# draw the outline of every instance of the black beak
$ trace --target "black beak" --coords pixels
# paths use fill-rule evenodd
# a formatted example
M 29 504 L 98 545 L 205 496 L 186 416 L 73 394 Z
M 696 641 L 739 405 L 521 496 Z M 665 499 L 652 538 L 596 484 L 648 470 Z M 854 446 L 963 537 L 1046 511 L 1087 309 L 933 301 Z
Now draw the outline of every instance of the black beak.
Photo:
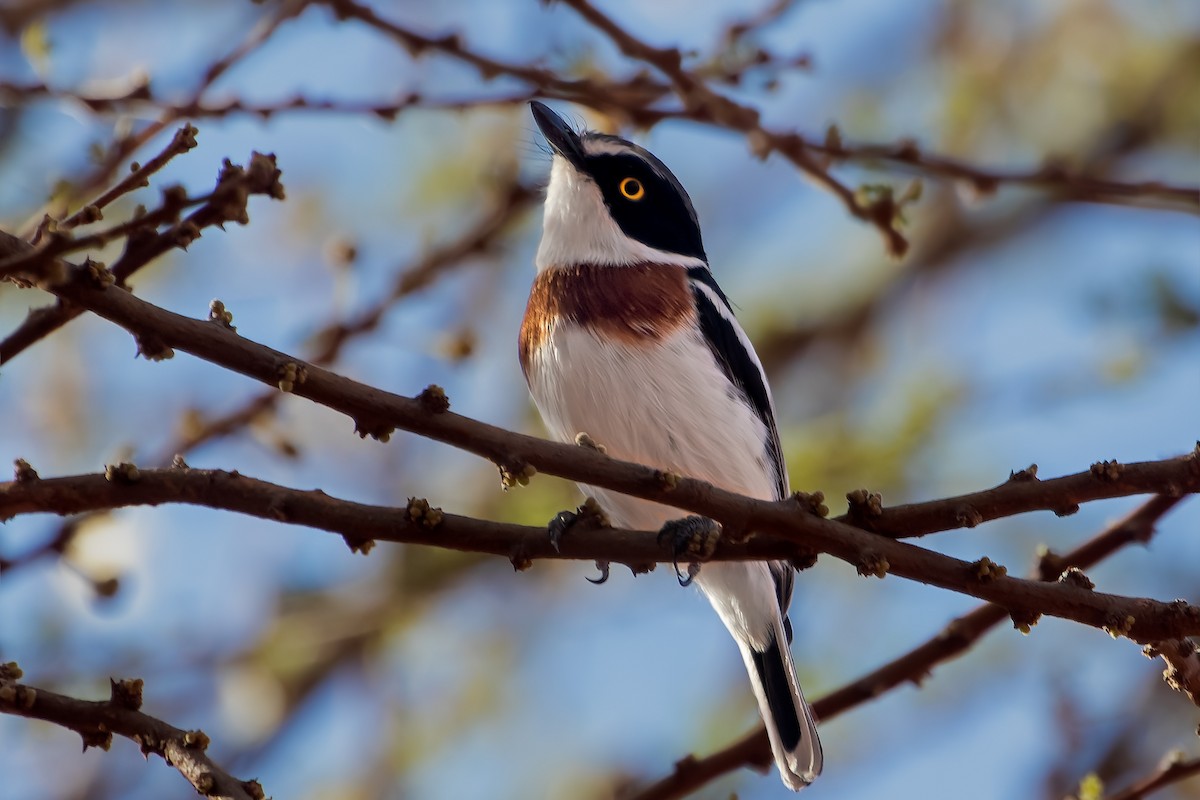
M 584 153 L 579 135 L 561 118 L 546 105 L 538 101 L 531 101 L 531 110 L 536 123 L 554 152 L 563 157 L 577 169 L 583 170 Z

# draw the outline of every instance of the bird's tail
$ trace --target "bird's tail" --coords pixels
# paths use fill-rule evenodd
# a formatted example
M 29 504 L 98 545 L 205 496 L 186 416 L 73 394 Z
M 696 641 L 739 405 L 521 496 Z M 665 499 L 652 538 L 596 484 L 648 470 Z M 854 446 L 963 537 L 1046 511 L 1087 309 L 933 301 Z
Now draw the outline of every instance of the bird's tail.
M 773 755 L 783 781 L 789 788 L 798 791 L 810 784 L 822 771 L 823 755 L 812 712 L 801 691 L 781 619 L 777 618 L 772 642 L 761 652 L 748 642 L 737 638 L 767 730 Z

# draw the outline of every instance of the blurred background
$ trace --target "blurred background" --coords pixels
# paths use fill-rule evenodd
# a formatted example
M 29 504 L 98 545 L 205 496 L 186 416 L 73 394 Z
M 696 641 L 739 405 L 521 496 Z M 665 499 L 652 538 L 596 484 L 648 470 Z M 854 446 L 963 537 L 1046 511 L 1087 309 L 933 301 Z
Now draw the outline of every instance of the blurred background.
M 603 798 L 625 782 L 658 778 L 688 752 L 709 753 L 749 731 L 757 715 L 735 646 L 697 592 L 679 588 L 667 570 L 589 585 L 590 565 L 542 562 L 519 574 L 504 560 L 386 544 L 356 556 L 335 536 L 185 506 L 92 516 L 64 535 L 60 518 L 31 515 L 0 527 L 0 661 L 18 660 L 29 683 L 86 698 L 106 698 L 109 677 L 144 677 L 147 713 L 212 736 L 211 756 L 238 777 L 258 777 L 274 798 Z M 111 145 L 163 117 L 162 103 L 241 104 L 272 109 L 300 96 L 335 108 L 193 115 L 200 145 L 105 213 L 116 222 L 171 183 L 209 191 L 224 157 L 243 164 L 253 150 L 277 154 L 288 198 L 250 200 L 250 226 L 215 230 L 146 268 L 131 281 L 144 299 L 199 318 L 220 297 L 243 336 L 301 356 L 323 352 L 337 325 L 377 311 L 378 322 L 326 353 L 336 371 L 398 394 L 442 384 L 458 413 L 539 435 L 514 348 L 539 232 L 538 196 L 550 163 L 523 102 L 530 85 L 428 50 L 415 57 L 377 30 L 316 4 L 266 30 L 279 6 L 242 1 L 5 2 L 0 14 L 0 228 L 18 233 L 99 193 L 86 179 L 116 159 Z M 770 370 L 794 489 L 824 490 L 837 514 L 845 492 L 865 485 L 895 504 L 989 487 L 1034 462 L 1043 477 L 1081 471 L 1097 459 L 1150 460 L 1189 451 L 1200 433 L 1200 220 L 1179 210 L 1066 202 L 1058 192 L 1001 186 L 993 194 L 934 178 L 905 212 L 909 256 L 889 259 L 877 234 L 781 158 L 757 161 L 739 134 L 671 119 L 647 131 L 561 101 L 554 107 L 578 122 L 631 136 L 660 156 L 691 191 L 713 267 Z M 916 140 L 925 148 L 990 167 L 1032 169 L 1049 160 L 1117 179 L 1200 184 L 1200 5 L 1191 2 L 875 0 L 775 3 L 603 0 L 602 8 L 638 37 L 694 51 L 724 91 L 761 109 L 765 124 L 821 140 L 833 124 L 847 142 Z M 262 386 L 182 354 L 160 364 L 138 359 L 129 334 L 86 315 L 0 367 L 0 462 L 26 457 L 44 477 L 94 471 L 121 459 L 152 466 L 183 450 L 192 466 L 222 468 L 362 502 L 398 505 L 414 494 L 454 512 L 539 525 L 579 501 L 573 485 L 545 476 L 505 493 L 492 464 L 411 435 L 361 441 L 346 418 L 290 395 L 261 400 L 222 436 L 212 424 L 262 395 Z M 1146 774 L 1172 747 L 1197 755 L 1197 711 L 1160 680 L 1162 664 L 1099 631 L 1045 618 L 1027 637 L 1005 626 L 917 688 L 906 685 L 822 725 L 827 772 L 805 797 L 1062 798 L 1094 771 L 1114 790 Z M 797 578 L 794 655 L 811 700 L 917 645 L 976 601 L 899 579 L 868 580 L 826 556 Z M 465 48 L 514 65 L 536 62 L 566 77 L 625 78 L 638 69 L 566 6 L 463 1 L 374 4 L 381 17 L 430 36 L 459 32 Z M 50 725 L 0 715 L 0 794 L 7 800 L 193 797 L 178 775 L 125 740 L 81 754 L 79 736 Z M 1129 549 L 1089 573 L 1103 591 L 1200 600 L 1200 503 L 1186 502 L 1164 520 L 1150 547 Z M 1067 519 L 1041 512 L 923 541 L 960 558 L 989 557 L 1023 573 L 1042 545 L 1066 551 L 1137 505 L 1137 498 L 1090 504 Z M 740 770 L 701 790 L 697 798 L 789 797 L 775 776 Z M 847 185 L 912 187 L 913 173 L 860 162 L 833 168 Z M 0 337 L 50 296 L 0 284 Z M 207 86 L 204 71 L 259 31 L 271 34 Z M 123 97 L 147 78 L 153 102 L 90 105 L 68 96 Z M 129 158 L 146 162 L 183 122 L 173 120 Z M 411 272 L 484 226 L 483 243 Z M 421 101 L 397 114 L 370 112 L 414 91 Z M 731 39 L 729 27 L 765 12 L 764 24 Z M 1197 779 L 1161 796 L 1200 797 Z M 747 66 L 761 47 L 781 62 Z

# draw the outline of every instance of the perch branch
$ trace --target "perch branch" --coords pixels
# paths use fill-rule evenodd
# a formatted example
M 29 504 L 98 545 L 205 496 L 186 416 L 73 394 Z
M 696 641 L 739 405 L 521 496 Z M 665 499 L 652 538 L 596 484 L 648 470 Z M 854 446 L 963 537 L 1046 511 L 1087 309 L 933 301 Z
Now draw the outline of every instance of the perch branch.
M 1010 617 L 1009 612 L 1000 606 L 985 604 L 950 622 L 939 633 L 915 648 L 867 674 L 820 698 L 812 705 L 818 720 L 825 721 L 906 683 L 920 686 L 932 673 L 933 668 L 966 653 L 987 633 Z M 724 774 L 743 767 L 765 770 L 772 759 L 765 729 L 760 726 L 733 744 L 705 757 L 688 756 L 678 761 L 670 774 L 630 795 L 624 800 L 671 800 L 688 795 Z M 1132 512 L 1075 549 L 1063 555 L 1048 553 L 1040 559 L 1035 573 L 1042 581 L 1053 581 L 1070 568 L 1089 569 L 1130 544 L 1149 542 L 1160 519 L 1180 502 L 1182 498 L 1159 495 L 1148 500 Z

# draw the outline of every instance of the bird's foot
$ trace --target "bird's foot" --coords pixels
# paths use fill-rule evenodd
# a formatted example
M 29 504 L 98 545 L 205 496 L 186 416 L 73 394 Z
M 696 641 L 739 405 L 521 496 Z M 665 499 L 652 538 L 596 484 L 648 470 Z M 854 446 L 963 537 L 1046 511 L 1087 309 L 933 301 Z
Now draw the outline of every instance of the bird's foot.
M 607 516 L 593 497 L 587 497 L 584 502 L 573 511 L 563 511 L 556 515 L 547 525 L 549 539 L 556 552 L 560 552 L 560 545 L 568 531 L 580 524 L 590 521 L 592 526 L 599 527 L 606 527 L 610 524 Z
M 670 543 L 676 577 L 681 586 L 689 586 L 700 571 L 701 563 L 711 557 L 714 553 L 721 534 L 721 527 L 713 520 L 704 516 L 694 515 L 668 522 L 661 529 L 656 539 L 661 546 L 665 541 Z M 678 566 L 681 560 L 688 563 L 686 575 L 681 574 Z
M 561 511 L 547 525 L 549 539 L 556 552 L 560 552 L 560 546 L 566 534 L 577 525 L 587 522 L 596 527 L 607 527 L 610 523 L 608 518 L 594 498 L 589 497 L 574 511 Z M 598 578 L 585 578 L 590 582 L 597 585 L 605 583 L 610 578 L 610 564 L 606 561 L 596 561 L 599 572 Z

